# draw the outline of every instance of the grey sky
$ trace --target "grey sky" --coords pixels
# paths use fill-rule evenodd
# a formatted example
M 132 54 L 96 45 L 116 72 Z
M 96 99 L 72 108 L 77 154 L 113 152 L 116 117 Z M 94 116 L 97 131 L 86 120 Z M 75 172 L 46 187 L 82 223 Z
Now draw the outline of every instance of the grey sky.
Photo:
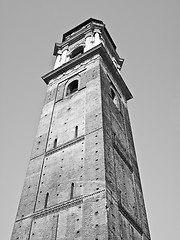
M 22 0 L 11 1 L 7 0 L 0 0 L 0 19 L 1 39 L 0 49 L 1 55 L 0 62 L 1 70 L 0 107 L 1 111 L 0 128 L 1 161 L 0 174 L 0 185 L 1 189 L 0 208 L 1 215 L 0 219 L 1 233 L 1 239 L 6 240 L 10 239 L 13 226 L 33 142 L 36 132 L 46 88 L 45 84 L 40 77 L 53 69 L 54 59 L 52 55 L 55 42 L 60 42 L 64 33 L 90 17 L 94 17 L 103 21 L 117 46 L 118 54 L 125 60 L 122 70 L 122 75 L 134 97 L 129 103 L 129 108 L 139 166 L 152 240 L 165 240 L 176 239 L 179 234 L 179 209 L 180 197 L 179 188 L 180 146 L 179 142 L 180 126 L 180 66 L 180 32 L 179 28 L 180 18 L 180 2 L 176 0 L 136 0 L 86 1 L 79 0 L 75 1 L 53 0 L 49 1 L 39 0 L 26 1 Z

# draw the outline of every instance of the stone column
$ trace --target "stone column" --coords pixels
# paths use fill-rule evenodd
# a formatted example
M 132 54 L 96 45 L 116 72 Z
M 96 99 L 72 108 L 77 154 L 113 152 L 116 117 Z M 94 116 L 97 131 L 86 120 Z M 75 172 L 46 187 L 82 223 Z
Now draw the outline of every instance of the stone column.
M 58 54 L 56 58 L 55 65 L 54 64 L 54 69 L 58 68 L 61 64 L 61 59 L 62 53 L 60 49 L 57 54 Z
M 61 60 L 60 65 L 64 64 L 67 60 L 68 47 L 67 49 L 67 46 L 64 50 L 63 48 L 62 56 Z
M 95 29 L 94 32 L 94 36 L 95 46 L 101 43 L 100 34 L 100 30 L 99 29 Z

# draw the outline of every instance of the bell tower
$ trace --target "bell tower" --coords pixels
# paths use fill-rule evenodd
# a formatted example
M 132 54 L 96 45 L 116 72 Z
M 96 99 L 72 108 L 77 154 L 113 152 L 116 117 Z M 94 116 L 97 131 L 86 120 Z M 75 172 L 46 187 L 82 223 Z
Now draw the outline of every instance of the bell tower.
M 42 77 L 47 85 L 47 93 L 45 98 L 40 120 L 32 151 L 15 222 L 11 240 L 72 240 L 76 239 L 83 240 L 150 240 L 149 230 L 138 167 L 131 129 L 127 106 L 127 102 L 132 96 L 121 75 L 121 70 L 124 60 L 118 56 L 115 45 L 103 22 L 96 19 L 91 18 L 64 34 L 61 43 L 56 43 L 54 48 L 55 62 L 54 69 Z

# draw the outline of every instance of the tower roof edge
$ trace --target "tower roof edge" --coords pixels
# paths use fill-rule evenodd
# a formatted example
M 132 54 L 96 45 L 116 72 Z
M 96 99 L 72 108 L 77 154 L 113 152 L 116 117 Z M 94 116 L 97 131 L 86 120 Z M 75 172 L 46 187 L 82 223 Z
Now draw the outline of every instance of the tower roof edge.
M 113 46 L 116 51 L 116 46 L 109 33 L 105 26 L 105 23 L 104 25 L 103 21 L 93 18 L 90 18 L 88 19 L 75 27 L 63 34 L 62 42 L 64 42 L 66 40 L 67 36 L 71 35 L 73 32 L 77 32 L 79 30 L 83 27 L 92 22 L 99 24 L 101 24 L 105 32 L 110 40 L 112 45 L 113 45 Z

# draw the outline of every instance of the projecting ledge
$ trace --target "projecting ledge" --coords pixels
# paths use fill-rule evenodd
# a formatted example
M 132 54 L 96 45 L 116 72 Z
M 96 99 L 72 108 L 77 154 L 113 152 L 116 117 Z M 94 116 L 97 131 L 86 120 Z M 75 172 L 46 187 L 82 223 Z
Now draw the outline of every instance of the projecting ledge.
M 55 78 L 59 76 L 61 74 L 65 72 L 86 60 L 89 59 L 95 55 L 98 54 L 102 57 L 103 60 L 106 64 L 113 75 L 115 74 L 119 84 L 120 84 L 126 98 L 126 100 L 132 99 L 133 97 L 127 86 L 121 76 L 119 72 L 112 61 L 112 60 L 103 44 L 102 43 L 92 48 L 86 52 L 82 54 L 76 58 L 72 59 L 64 64 L 48 73 L 43 76 L 42 77 L 46 84 L 49 84 L 50 80 Z

